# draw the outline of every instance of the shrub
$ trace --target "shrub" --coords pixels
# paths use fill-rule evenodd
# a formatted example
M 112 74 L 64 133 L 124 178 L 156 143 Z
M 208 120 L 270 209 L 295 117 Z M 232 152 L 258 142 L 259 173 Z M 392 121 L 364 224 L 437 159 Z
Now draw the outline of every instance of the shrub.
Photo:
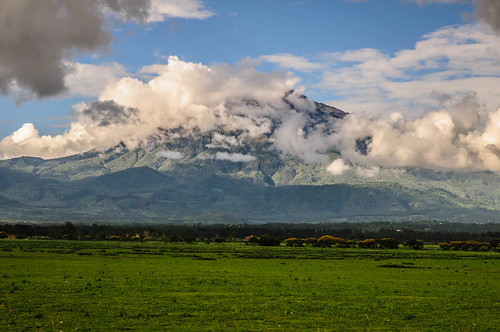
M 423 241 L 416 239 L 412 240 L 410 240 L 405 243 L 404 246 L 406 246 L 410 248 L 415 250 L 419 250 L 423 249 L 424 245 Z
M 222 237 L 216 236 L 213 241 L 216 243 L 219 243 L 226 242 L 226 239 Z
M 341 238 L 335 237 L 328 235 L 327 235 L 320 237 L 317 241 L 317 245 L 323 247 L 340 246 L 344 244 L 345 242 L 345 240 Z
M 303 239 L 295 238 L 289 238 L 285 240 L 286 246 L 290 246 L 294 247 L 303 246 L 304 242 L 304 240 Z
M 257 236 L 251 235 L 247 237 L 246 236 L 245 241 L 251 244 L 255 244 L 253 245 L 259 244 L 259 238 Z
M 357 243 L 359 248 L 375 248 L 377 243 L 378 242 L 374 239 L 367 239 L 360 241 Z
M 464 241 L 452 241 L 448 243 L 450 249 L 455 250 L 462 250 L 464 246 Z
M 277 238 L 273 236 L 266 234 L 259 238 L 258 244 L 261 246 L 279 246 L 281 241 Z
M 399 244 L 399 241 L 393 238 L 383 238 L 379 240 L 378 239 L 378 243 L 380 247 L 380 248 L 391 249 L 397 249 Z
M 439 247 L 444 250 L 449 250 L 450 248 L 449 243 L 439 243 Z
M 304 241 L 306 245 L 311 245 L 313 246 L 317 245 L 317 239 L 313 237 L 309 237 L 311 238 L 306 238 Z
M 176 242 L 180 242 L 183 240 L 180 238 L 181 237 L 175 234 L 171 235 L 169 238 L 169 242 L 176 243 Z
M 490 243 L 488 242 L 479 242 L 478 252 L 479 251 L 487 251 L 491 249 L 492 249 L 492 247 Z
M 196 242 L 196 238 L 191 236 L 185 236 L 184 238 L 184 242 L 188 243 L 192 243 Z

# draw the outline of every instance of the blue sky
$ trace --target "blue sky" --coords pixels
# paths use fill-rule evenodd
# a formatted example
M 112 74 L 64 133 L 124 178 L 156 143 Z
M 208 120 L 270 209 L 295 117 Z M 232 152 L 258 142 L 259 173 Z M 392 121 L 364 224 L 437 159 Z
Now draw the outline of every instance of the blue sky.
M 293 86 L 317 101 L 328 103 L 352 113 L 365 114 L 370 117 L 389 116 L 395 112 L 411 119 L 421 116 L 427 111 L 445 108 L 473 95 L 486 113 L 496 110 L 500 104 L 500 96 L 495 86 L 500 80 L 498 40 L 494 25 L 489 25 L 478 19 L 473 2 L 464 0 L 389 0 L 385 1 L 311 0 L 294 1 L 282 0 L 205 0 L 153 0 L 153 5 L 161 4 L 156 16 L 130 17 L 125 6 L 118 11 L 103 6 L 95 7 L 96 2 L 106 4 L 106 0 L 98 0 L 89 7 L 101 13 L 92 19 L 102 20 L 102 40 L 93 40 L 91 46 L 78 44 L 64 48 L 58 63 L 70 64 L 75 71 L 65 71 L 62 78 L 67 89 L 54 93 L 44 93 L 21 82 L 20 75 L 8 81 L 0 100 L 0 141 L 28 123 L 32 124 L 30 135 L 37 129 L 37 136 L 64 134 L 70 130 L 71 123 L 78 123 L 78 110 L 98 99 L 113 98 L 111 94 L 103 93 L 104 89 L 126 77 L 131 77 L 146 82 L 160 73 L 152 71 L 150 65 L 166 65 L 170 56 L 176 56 L 182 63 L 200 63 L 206 66 L 230 65 L 237 66 L 241 61 L 251 63 L 251 67 L 262 73 L 280 72 L 295 79 Z M 56 40 L 61 32 L 50 26 L 32 29 L 47 29 L 45 41 L 59 47 Z M 2 57 L 13 61 L 17 47 L 0 56 L 0 69 L 7 66 Z M 31 24 L 40 18 L 35 14 L 22 18 Z M 10 5 L 0 4 L 7 13 Z M 485 4 L 496 3 L 484 0 Z

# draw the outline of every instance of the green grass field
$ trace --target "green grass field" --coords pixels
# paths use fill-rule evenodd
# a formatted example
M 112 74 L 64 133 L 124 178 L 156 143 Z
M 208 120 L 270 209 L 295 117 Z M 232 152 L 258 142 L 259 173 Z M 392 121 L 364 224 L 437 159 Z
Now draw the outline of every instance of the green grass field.
M 430 249 L 415 251 L 400 248 L 396 250 L 319 248 L 259 247 L 235 243 L 209 244 L 167 244 L 159 242 L 144 243 L 0 240 L 0 331 L 148 330 L 195 331 L 215 330 L 268 331 L 379 330 L 500 331 L 500 252 L 459 252 Z

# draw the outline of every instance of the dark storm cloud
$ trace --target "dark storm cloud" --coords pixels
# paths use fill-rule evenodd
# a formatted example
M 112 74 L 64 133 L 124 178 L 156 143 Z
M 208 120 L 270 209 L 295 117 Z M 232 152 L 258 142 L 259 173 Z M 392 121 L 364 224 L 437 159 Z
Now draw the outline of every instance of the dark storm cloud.
M 105 49 L 110 40 L 109 32 L 105 26 L 105 12 L 112 12 L 120 19 L 126 21 L 135 20 L 144 24 L 151 6 L 151 0 L 133 0 L 129 1 L 117 0 L 80 0 L 76 1 L 58 0 L 3 0 L 0 6 L 0 93 L 7 94 L 18 88 L 34 93 L 38 97 L 44 97 L 57 94 L 65 90 L 64 78 L 67 73 L 71 71 L 71 67 L 66 64 L 73 54 Z
M 497 34 L 500 34 L 500 0 L 480 0 L 477 4 L 476 10 L 476 14 L 479 19 L 485 22 L 493 28 Z
M 118 104 L 113 101 L 95 101 L 91 103 L 90 107 L 82 111 L 82 114 L 89 119 L 98 126 L 101 127 L 108 126 L 112 124 L 123 124 L 131 122 L 132 118 L 136 118 L 138 111 L 136 108 L 125 107 Z

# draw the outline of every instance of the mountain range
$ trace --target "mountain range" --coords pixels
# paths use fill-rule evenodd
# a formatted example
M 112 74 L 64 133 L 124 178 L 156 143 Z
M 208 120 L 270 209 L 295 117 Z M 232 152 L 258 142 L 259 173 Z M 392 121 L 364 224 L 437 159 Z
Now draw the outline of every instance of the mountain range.
M 54 159 L 27 157 L 0 160 L 0 221 L 18 221 L 51 222 L 69 220 L 85 223 L 135 222 L 230 223 L 369 221 L 438 220 L 469 222 L 498 222 L 500 214 L 500 176 L 492 172 L 447 172 L 416 168 L 370 168 L 354 165 L 347 171 L 335 174 L 328 171 L 328 164 L 341 157 L 337 151 L 327 150 L 328 161 L 307 162 L 292 154 L 284 154 L 272 146 L 273 134 L 243 139 L 234 145 L 220 137 L 238 138 L 240 133 L 221 128 L 208 132 L 166 130 L 138 148 L 130 149 L 122 144 L 106 151 L 90 151 L 77 155 Z M 304 131 L 323 123 L 341 121 L 348 114 L 336 108 L 314 101 L 315 109 Z M 367 142 L 362 140 L 358 143 L 360 152 L 366 150 Z M 290 109 L 295 109 L 295 105 L 289 103 Z

